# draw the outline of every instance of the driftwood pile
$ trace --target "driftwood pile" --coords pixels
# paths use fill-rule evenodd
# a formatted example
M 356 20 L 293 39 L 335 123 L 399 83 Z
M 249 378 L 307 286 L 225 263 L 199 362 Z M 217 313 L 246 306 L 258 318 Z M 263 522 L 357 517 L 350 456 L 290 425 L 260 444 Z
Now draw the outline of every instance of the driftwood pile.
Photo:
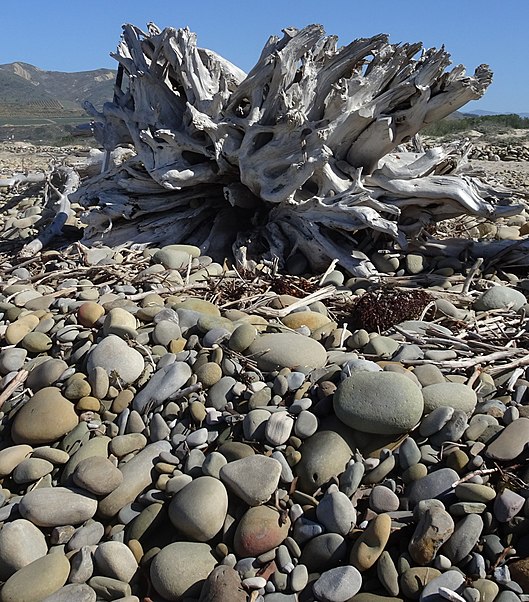
M 150 23 L 147 33 L 132 25 L 124 25 L 122 40 L 114 56 L 119 64 L 114 101 L 106 103 L 100 113 L 88 104 L 86 109 L 95 117 L 94 134 L 108 154 L 104 171 L 86 180 L 71 198 L 86 208 L 85 245 L 132 246 L 190 243 L 217 260 L 231 257 L 243 263 L 247 257 L 273 261 L 281 267 L 295 254 L 303 254 L 314 271 L 324 271 L 334 259 L 353 276 L 368 276 L 377 272 L 368 256 L 390 243 L 401 249 L 428 224 L 466 213 L 491 219 L 519 211 L 505 204 L 505 191 L 498 192 L 480 180 L 463 174 L 463 166 L 471 148 L 465 144 L 423 151 L 416 134 L 426 125 L 441 119 L 484 93 L 493 76 L 484 64 L 469 76 L 461 65 L 446 71 L 451 62 L 445 48 L 425 50 L 419 44 L 390 44 L 385 34 L 354 41 L 343 48 L 318 25 L 286 29 L 282 38 L 270 37 L 253 69 L 247 74 L 214 52 L 196 46 L 196 36 L 187 29 L 159 29 Z M 109 160 L 110 153 L 118 151 L 120 160 Z

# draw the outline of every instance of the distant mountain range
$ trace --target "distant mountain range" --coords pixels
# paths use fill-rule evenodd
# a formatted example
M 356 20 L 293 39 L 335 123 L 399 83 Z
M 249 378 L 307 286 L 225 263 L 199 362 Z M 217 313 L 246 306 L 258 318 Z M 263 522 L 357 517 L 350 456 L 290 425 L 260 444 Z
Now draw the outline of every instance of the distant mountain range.
M 479 116 L 477 117 L 486 116 L 501 115 L 510 114 L 507 112 L 494 112 L 482 110 L 475 110 L 471 111 L 465 111 L 464 114 L 466 115 Z M 529 118 L 529 113 L 517 113 L 520 117 L 525 118 Z
M 73 73 L 43 70 L 23 61 L 0 65 L 0 139 L 28 140 L 42 142 L 64 142 L 78 131 L 76 126 L 87 123 L 90 118 L 81 106 L 86 99 L 100 110 L 104 102 L 112 100 L 116 71 L 109 69 L 99 69 Z M 464 112 L 456 111 L 447 119 L 460 119 L 470 116 L 500 115 L 501 114 L 482 110 Z M 529 113 L 521 113 L 520 117 L 529 117 Z
M 30 64 L 19 62 L 0 65 L 0 115 L 8 117 L 19 116 L 44 116 L 49 113 L 57 116 L 63 113 L 67 115 L 85 113 L 81 105 L 86 99 L 96 106 L 101 107 L 104 102 L 112 99 L 116 71 L 108 69 L 100 69 L 89 71 L 71 73 L 42 70 Z

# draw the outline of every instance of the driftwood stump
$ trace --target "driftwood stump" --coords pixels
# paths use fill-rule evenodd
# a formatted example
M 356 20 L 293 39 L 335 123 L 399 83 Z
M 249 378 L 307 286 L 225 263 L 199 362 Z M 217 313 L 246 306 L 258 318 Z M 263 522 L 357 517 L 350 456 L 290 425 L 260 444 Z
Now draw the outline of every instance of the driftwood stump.
M 488 67 L 481 64 L 471 76 L 460 65 L 447 72 L 450 61 L 445 49 L 422 50 L 421 44 L 390 44 L 385 34 L 355 41 L 339 49 L 335 36 L 326 36 L 320 25 L 285 29 L 283 38 L 270 37 L 253 69 L 247 74 L 214 52 L 197 47 L 195 35 L 187 29 L 160 29 L 149 23 L 148 33 L 127 24 L 115 57 L 119 64 L 115 98 L 99 112 L 90 106 L 96 137 L 108 152 L 126 145 L 133 149 L 133 156 L 84 183 L 74 197 L 87 208 L 85 244 L 132 245 L 192 243 L 217 260 L 229 256 L 278 259 L 281 266 L 296 252 L 304 254 L 314 271 L 325 269 L 334 258 L 352 275 L 367 276 L 376 272 L 367 254 L 390 238 L 403 248 L 408 237 L 417 235 L 426 224 L 466 213 L 489 217 L 514 211 L 484 183 L 458 173 L 468 149 L 461 147 L 411 151 L 402 149 L 426 125 L 442 118 L 482 95 L 493 77 Z

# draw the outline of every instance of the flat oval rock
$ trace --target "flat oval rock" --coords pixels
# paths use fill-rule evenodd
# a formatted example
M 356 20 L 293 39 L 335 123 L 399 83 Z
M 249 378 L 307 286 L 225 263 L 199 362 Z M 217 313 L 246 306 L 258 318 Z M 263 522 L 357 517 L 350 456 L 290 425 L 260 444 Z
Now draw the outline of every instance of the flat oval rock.
M 333 403 L 336 415 L 343 423 L 357 430 L 373 434 L 398 434 L 406 432 L 413 428 L 419 421 L 422 415 L 424 406 L 421 390 L 408 378 L 402 374 L 391 372 L 356 372 L 340 383 L 334 395 Z
M 425 413 L 429 413 L 438 408 L 444 406 L 470 413 L 474 410 L 477 402 L 477 396 L 474 390 L 470 387 L 461 383 L 446 382 L 429 385 L 423 388 L 422 392 L 424 400 L 424 409 Z
M 500 433 L 488 446 L 485 451 L 486 457 L 498 461 L 509 461 L 514 459 L 522 453 L 529 442 L 529 418 L 520 417 L 512 422 L 503 429 Z
M 260 336 L 248 347 L 247 352 L 257 363 L 259 369 L 266 371 L 279 370 L 286 367 L 293 369 L 308 368 L 314 369 L 321 368 L 326 364 L 327 358 L 326 350 L 320 343 L 313 339 L 299 334 L 291 333 L 268 333 Z
M 97 499 L 82 495 L 64 487 L 35 489 L 25 494 L 20 501 L 19 506 L 20 514 L 35 525 L 43 527 L 52 527 L 66 525 L 78 525 L 93 517 L 97 509 Z
M 459 475 L 455 470 L 448 468 L 442 468 L 428 474 L 424 477 L 419 479 L 411 484 L 408 496 L 410 504 L 412 507 L 422 500 L 431 499 L 446 495 L 453 489 L 453 484 L 459 480 Z

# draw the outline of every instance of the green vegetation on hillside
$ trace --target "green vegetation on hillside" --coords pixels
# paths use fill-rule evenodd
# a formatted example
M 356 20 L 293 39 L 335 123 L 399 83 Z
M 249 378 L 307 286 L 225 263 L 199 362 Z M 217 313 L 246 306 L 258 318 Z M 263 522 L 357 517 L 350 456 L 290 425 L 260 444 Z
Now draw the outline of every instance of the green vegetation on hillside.
M 504 115 L 495 115 L 477 116 L 467 115 L 459 119 L 454 119 L 446 118 L 430 125 L 422 130 L 421 134 L 434 137 L 441 137 L 469 130 L 474 130 L 487 134 L 499 133 L 503 129 L 509 128 L 516 129 L 529 129 L 529 118 L 521 117 L 516 114 L 506 114 Z

